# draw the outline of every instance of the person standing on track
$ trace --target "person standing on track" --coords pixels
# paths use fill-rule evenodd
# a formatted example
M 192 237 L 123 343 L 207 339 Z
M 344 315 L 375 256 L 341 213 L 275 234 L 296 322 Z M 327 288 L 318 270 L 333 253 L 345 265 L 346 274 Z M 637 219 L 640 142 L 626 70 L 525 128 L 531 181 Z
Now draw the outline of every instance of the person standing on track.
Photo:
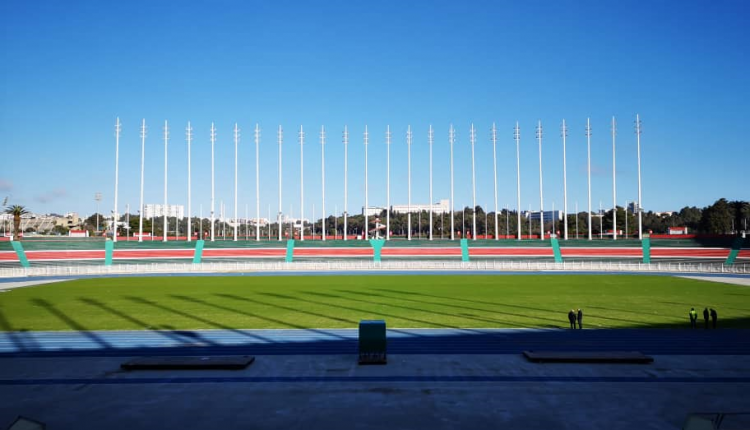
M 704 308 L 703 313 L 704 321 L 705 325 L 705 329 L 708 329 L 709 327 L 709 313 L 708 308 Z
M 572 308 L 569 312 L 568 316 L 571 330 L 576 328 L 576 317 L 575 313 L 573 309 Z
M 689 312 L 691 328 L 695 329 L 697 325 L 697 312 L 693 309 L 695 308 L 691 308 L 690 312 Z
M 578 329 L 582 329 L 582 323 L 583 313 L 581 309 L 579 308 L 577 312 L 577 317 Z
M 712 322 L 712 328 L 715 329 L 717 328 L 717 313 L 715 309 L 711 308 L 710 310 L 710 314 Z

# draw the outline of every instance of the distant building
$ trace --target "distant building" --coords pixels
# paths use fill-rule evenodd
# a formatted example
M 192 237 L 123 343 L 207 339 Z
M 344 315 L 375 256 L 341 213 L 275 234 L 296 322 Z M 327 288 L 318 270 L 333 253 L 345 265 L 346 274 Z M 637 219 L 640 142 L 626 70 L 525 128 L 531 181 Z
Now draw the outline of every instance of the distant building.
M 554 220 L 559 221 L 563 219 L 563 215 L 562 211 L 558 210 L 552 211 L 544 211 L 544 220 L 545 222 Z M 530 212 L 526 211 L 526 218 L 529 219 L 529 218 L 533 221 L 540 221 L 540 212 L 536 211 L 537 212 Z
M 688 234 L 688 227 L 668 227 L 668 234 L 671 235 L 684 235 Z
M 144 207 L 144 218 L 158 218 L 164 216 L 165 209 L 165 205 L 159 204 L 145 204 Z M 166 205 L 166 213 L 167 217 L 171 217 L 184 218 L 184 205 Z
M 25 231 L 32 228 L 35 232 L 44 232 L 52 230 L 56 226 L 62 226 L 71 229 L 77 228 L 81 226 L 84 221 L 75 213 L 68 213 L 64 215 L 54 214 L 42 214 L 31 213 L 21 216 L 20 230 Z M 3 226 L 6 232 L 12 230 L 13 220 L 13 216 L 9 214 L 2 214 L 0 217 L 0 222 Z
M 369 208 L 362 207 L 362 215 L 370 217 L 375 216 L 379 216 L 385 209 L 385 207 L 367 207 Z
M 254 226 L 258 225 L 262 227 L 264 227 L 268 225 L 269 221 L 267 218 L 251 218 L 246 221 L 251 225 Z
M 429 212 L 431 211 L 435 214 L 444 214 L 450 212 L 450 203 L 448 199 L 444 199 L 434 204 L 422 204 L 400 205 L 391 205 L 391 212 L 398 214 L 416 213 L 424 211 Z
M 627 207 L 627 210 L 631 213 L 636 214 L 638 211 L 640 207 L 638 203 L 638 202 L 633 201 L 635 202 L 630 202 Z

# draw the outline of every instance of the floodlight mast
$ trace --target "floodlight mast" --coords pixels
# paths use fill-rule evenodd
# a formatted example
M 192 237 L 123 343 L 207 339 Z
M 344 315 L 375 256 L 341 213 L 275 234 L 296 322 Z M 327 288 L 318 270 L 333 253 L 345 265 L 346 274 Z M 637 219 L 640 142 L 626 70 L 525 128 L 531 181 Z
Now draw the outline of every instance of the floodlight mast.
M 476 240 L 477 233 L 476 220 L 476 189 L 475 166 L 475 130 L 474 125 L 472 122 L 470 132 L 470 137 L 472 160 L 472 205 L 473 203 L 472 212 L 472 219 L 473 223 L 472 232 L 472 240 Z
M 140 191 L 139 231 L 139 235 L 138 242 L 143 242 L 143 228 L 144 206 L 144 176 L 145 154 L 145 149 L 146 127 L 145 120 L 143 118 L 140 133 L 141 141 L 142 141 L 141 164 Z
M 168 238 L 167 236 L 168 228 L 168 196 L 167 192 L 168 176 L 168 144 L 169 134 L 168 123 L 165 119 L 164 128 L 164 148 L 165 152 L 164 169 L 164 200 L 163 217 L 164 221 L 163 232 L 163 242 L 167 242 Z
M 343 211 L 344 219 L 344 241 L 347 241 L 348 231 L 348 214 L 347 210 L 348 204 L 348 128 L 349 127 L 345 126 L 343 135 L 344 153 L 344 213 Z
M 537 136 L 539 151 L 539 164 L 540 186 L 540 232 L 541 240 L 543 241 L 545 237 L 544 230 L 544 218 L 543 195 L 543 181 L 542 158 L 542 143 L 543 131 L 541 122 L 539 119 L 536 133 L 537 131 Z
M 235 123 L 234 130 L 235 159 L 234 192 L 234 230 L 233 241 L 237 242 L 238 238 L 238 206 L 237 208 L 238 202 L 238 151 L 239 133 L 240 131 L 237 123 Z
M 616 121 L 614 115 L 612 118 L 612 140 L 613 162 L 613 173 L 612 171 L 613 179 L 613 240 L 617 240 L 617 208 L 616 185 Z
M 321 235 L 322 241 L 326 241 L 326 223 L 325 200 L 325 137 L 326 139 L 324 126 L 321 126 L 320 140 L 321 144 L 321 161 L 322 183 L 322 210 Z
M 299 135 L 300 153 L 300 226 L 300 240 L 304 242 L 304 168 L 304 134 L 303 127 L 304 126 L 300 125 Z M 292 229 L 292 239 L 295 232 Z
M 639 240 L 643 240 L 642 215 L 642 206 L 641 183 L 641 152 L 640 148 L 641 124 L 642 126 L 638 113 L 636 116 L 635 128 L 635 132 L 637 136 L 637 149 L 638 171 L 638 204 L 637 208 L 638 212 Z
M 497 159 L 496 154 L 497 132 L 496 126 L 493 121 L 491 132 L 491 136 L 493 145 L 493 162 L 494 196 L 494 216 L 495 236 L 495 240 L 499 240 L 498 209 L 497 179 Z
M 566 125 L 565 119 L 563 119 L 562 124 L 561 130 L 561 134 L 563 142 L 563 174 L 564 196 L 564 239 L 568 241 L 568 221 L 567 198 L 567 177 L 566 154 L 566 139 L 568 132 Z
M 522 239 L 521 228 L 521 216 L 520 212 L 521 204 L 521 200 L 520 169 L 520 130 L 518 121 L 517 120 L 514 130 L 514 138 L 516 142 L 517 166 L 517 229 L 518 227 L 517 237 L 519 241 Z
M 429 227 L 429 240 L 432 241 L 433 239 L 433 176 L 432 171 L 433 147 L 433 143 L 434 137 L 432 125 L 430 125 L 428 134 L 429 152 Z
M 283 130 L 281 125 L 279 125 L 277 134 L 279 151 L 279 155 L 278 159 L 279 163 L 278 174 L 279 208 L 278 213 L 278 240 L 281 241 L 282 239 L 282 152 L 283 134 Z
M 259 125 L 256 123 L 254 135 L 255 139 L 256 159 L 256 225 L 256 241 L 260 241 L 260 207 L 259 184 L 259 152 L 260 130 Z M 270 226 L 270 216 L 268 222 Z
M 391 136 L 390 127 L 388 124 L 386 134 L 387 158 L 387 181 L 386 192 L 387 196 L 386 213 L 386 240 L 390 240 L 390 213 L 391 209 L 390 204 L 390 154 Z
M 117 117 L 116 122 L 115 128 L 116 136 L 116 154 L 115 189 L 115 194 L 113 216 L 113 241 L 117 243 L 117 225 L 118 215 L 117 211 L 118 199 L 119 175 L 119 144 L 121 129 L 121 123 L 119 117 Z
M 407 129 L 407 168 L 408 190 L 408 208 L 407 223 L 408 227 L 407 234 L 407 239 L 410 240 L 412 239 L 411 223 L 411 154 L 412 134 L 410 124 Z
M 591 194 L 591 148 L 590 139 L 591 135 L 590 118 L 587 118 L 587 123 L 586 127 L 585 132 L 587 139 L 587 164 L 588 186 L 588 241 L 593 239 L 592 235 Z
M 216 131 L 214 123 L 212 121 L 210 133 L 211 145 L 211 196 L 210 219 L 211 223 L 210 230 L 210 238 L 211 242 L 215 241 L 215 164 L 214 151 L 216 136 Z
M 185 132 L 186 133 L 188 154 L 188 205 L 187 228 L 187 242 L 191 242 L 192 235 L 191 216 L 191 154 L 192 132 L 193 130 L 189 121 Z
M 368 198 L 368 150 L 369 138 L 367 125 L 365 125 L 364 138 L 365 160 L 365 169 L 364 174 L 365 178 L 365 209 L 364 218 L 365 222 L 364 227 L 364 236 L 365 240 L 369 240 L 369 220 L 368 207 L 369 203 Z
M 451 223 L 451 240 L 455 240 L 454 199 L 454 173 L 453 152 L 453 148 L 455 141 L 455 131 L 451 123 L 449 131 L 450 155 L 450 189 Z

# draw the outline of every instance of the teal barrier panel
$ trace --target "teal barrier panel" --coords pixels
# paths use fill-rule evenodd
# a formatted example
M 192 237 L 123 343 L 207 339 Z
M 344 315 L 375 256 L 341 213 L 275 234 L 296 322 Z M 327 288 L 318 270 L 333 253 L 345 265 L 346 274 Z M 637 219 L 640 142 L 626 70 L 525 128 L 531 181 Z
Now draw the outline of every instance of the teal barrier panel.
M 731 250 L 724 264 L 727 265 L 733 265 L 742 247 L 744 239 L 740 237 L 734 239 Z
M 555 261 L 557 263 L 562 263 L 563 261 L 561 254 L 561 252 L 558 239 L 556 237 L 552 237 L 551 239 L 551 243 L 553 250 Z
M 645 236 L 642 240 L 643 258 L 643 263 L 650 263 L 650 238 L 646 237 Z
M 201 263 L 202 259 L 202 253 L 204 248 L 204 244 L 205 244 L 204 240 L 197 240 L 196 242 L 194 255 L 193 260 L 193 264 L 197 264 Z
M 30 264 L 25 254 L 23 247 L 21 243 L 17 241 L 11 241 L 12 246 L 16 253 L 20 262 L 22 267 L 26 268 L 30 268 Z
M 287 241 L 287 248 L 286 257 L 285 261 L 289 263 L 289 262 L 293 262 L 293 256 L 294 244 L 295 240 L 291 239 Z
M 385 243 L 385 239 L 372 239 L 369 241 L 374 251 L 373 258 L 374 263 L 375 262 L 381 262 L 381 250 Z
M 470 261 L 469 255 L 468 240 L 469 239 L 461 239 L 460 242 L 462 253 L 462 261 L 466 262 Z
M 111 266 L 113 261 L 113 257 L 114 245 L 113 241 L 112 241 L 108 239 L 105 243 L 105 266 Z

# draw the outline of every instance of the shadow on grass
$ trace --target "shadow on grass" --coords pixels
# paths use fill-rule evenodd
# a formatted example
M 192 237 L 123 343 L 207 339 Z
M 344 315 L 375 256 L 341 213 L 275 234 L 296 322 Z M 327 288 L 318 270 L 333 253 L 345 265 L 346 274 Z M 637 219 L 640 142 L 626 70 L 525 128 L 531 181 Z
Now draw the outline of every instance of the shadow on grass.
M 207 302 L 199 299 L 186 296 L 176 295 L 172 295 L 171 297 L 198 304 L 240 314 L 278 324 L 287 327 L 318 333 L 322 331 L 316 329 L 310 328 L 285 321 L 260 315 L 242 310 L 225 306 Z M 214 294 L 217 296 L 235 300 L 243 300 L 253 302 L 252 299 L 236 296 L 229 294 Z M 300 310 L 291 308 L 285 308 L 291 311 L 300 312 Z M 261 302 L 255 302 L 261 304 Z
M 387 299 L 393 299 L 407 301 L 422 304 L 428 304 L 428 305 L 470 310 L 478 312 L 495 314 L 499 312 L 492 310 L 460 305 L 453 303 L 449 304 L 416 299 L 412 298 L 400 297 L 377 294 L 371 294 L 350 290 L 337 290 L 348 294 L 381 297 Z M 536 320 L 543 320 L 555 323 L 560 323 L 560 319 L 554 319 L 538 316 L 532 316 L 515 313 L 506 312 L 502 312 L 501 315 L 509 315 L 521 318 Z M 492 322 L 509 323 L 508 321 L 480 318 L 475 315 L 469 314 L 457 314 L 457 316 L 461 316 L 465 318 L 474 319 L 486 322 Z M 516 326 L 526 327 L 524 324 L 512 324 Z M 546 326 L 559 327 L 559 325 L 548 325 Z M 383 305 L 387 305 L 386 303 L 382 303 Z
M 391 314 L 380 311 L 371 310 L 326 302 L 317 301 L 309 298 L 296 298 L 296 300 L 313 304 L 331 307 L 363 313 L 367 315 L 373 315 L 373 318 L 380 318 L 389 317 L 421 324 L 426 327 L 452 328 L 452 326 L 439 323 L 410 317 L 402 315 Z M 313 292 L 301 292 L 302 294 L 309 295 L 318 296 L 326 298 L 331 298 L 332 295 L 323 293 Z M 274 295 L 277 297 L 289 298 L 291 296 L 276 295 L 273 293 L 259 293 L 271 296 Z M 341 299 L 338 295 L 334 297 Z
M 560 319 L 554 319 L 543 317 L 536 317 L 550 321 L 560 321 L 561 326 L 567 326 L 567 310 L 556 310 L 519 305 L 486 301 L 478 301 L 464 298 L 443 296 L 431 294 L 418 293 L 380 288 L 375 289 L 379 291 L 382 291 L 426 298 L 432 298 L 440 300 L 458 301 L 484 305 L 491 306 L 506 307 L 536 311 L 560 315 Z M 601 319 L 628 323 L 643 324 L 648 324 L 641 321 L 598 315 L 589 315 L 585 318 Z M 442 304 L 437 302 L 424 302 L 432 304 Z M 486 309 L 483 311 L 492 311 Z
M 495 318 L 481 317 L 468 314 L 461 314 L 444 312 L 432 309 L 429 310 L 396 304 L 389 302 L 374 301 L 370 299 L 352 298 L 345 299 L 364 303 L 407 310 L 407 311 L 422 312 L 449 317 L 458 318 L 486 323 L 493 325 L 524 326 L 524 325 L 516 322 Z M 451 305 L 436 303 L 432 303 L 424 301 L 411 300 L 418 303 L 451 307 L 451 308 L 460 307 Z M 343 290 L 336 290 L 351 295 L 359 295 L 357 291 Z M 523 318 L 535 319 L 534 317 L 515 314 Z M 409 300 L 411 299 L 396 298 L 398 300 Z M 394 298 L 394 297 L 381 296 L 385 298 Z M 367 297 L 373 297 L 373 295 L 367 295 Z M 493 312 L 488 310 L 482 312 Z
M 32 299 L 31 301 L 34 305 L 42 307 L 73 330 L 78 331 L 85 335 L 89 339 L 93 341 L 101 347 L 104 348 L 111 348 L 111 346 L 103 339 L 95 333 L 90 331 L 84 326 L 79 323 L 75 320 L 58 309 L 55 306 L 43 299 Z
M 174 330 L 169 326 L 163 327 L 167 330 L 157 330 L 149 324 L 132 316 L 122 312 L 96 300 L 88 298 L 79 298 L 80 301 L 86 304 L 100 309 L 111 314 L 119 317 L 145 330 L 149 330 L 176 341 L 181 342 L 188 343 L 196 341 L 204 342 L 209 344 L 213 343 L 209 340 L 205 339 L 199 334 L 195 332 L 182 330 Z
M 269 340 L 260 335 L 237 329 L 233 327 L 200 317 L 175 309 L 166 306 L 143 298 L 130 296 L 126 296 L 125 298 L 139 304 L 145 304 L 158 309 L 175 314 L 188 319 L 191 319 L 216 328 L 227 330 L 240 335 L 260 340 L 268 341 Z
M 357 321 L 352 320 L 314 312 L 297 308 L 280 305 L 275 303 L 267 302 L 245 296 L 240 296 L 232 294 L 222 293 L 216 293 L 215 295 L 222 298 L 247 302 L 276 308 L 289 311 L 327 319 L 332 321 L 341 322 L 349 324 L 353 327 L 357 325 Z M 283 298 L 287 300 L 296 300 L 296 298 L 279 294 L 274 294 L 275 297 Z M 296 328 L 304 328 L 304 327 L 290 323 L 284 323 L 291 327 Z

